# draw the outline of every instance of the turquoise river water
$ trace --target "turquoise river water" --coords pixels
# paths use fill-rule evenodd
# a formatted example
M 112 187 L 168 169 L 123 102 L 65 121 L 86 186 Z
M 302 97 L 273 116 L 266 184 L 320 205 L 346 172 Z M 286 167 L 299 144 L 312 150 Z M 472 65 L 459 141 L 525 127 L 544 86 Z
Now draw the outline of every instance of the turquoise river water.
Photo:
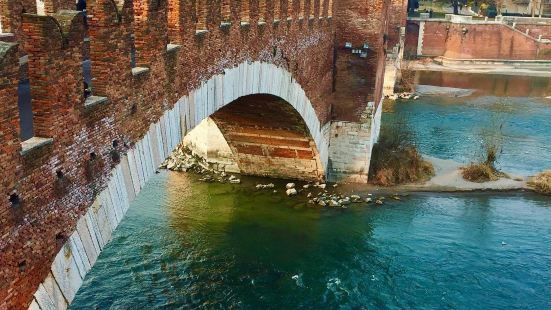
M 278 193 L 254 189 L 255 184 L 270 181 L 244 177 L 241 185 L 198 182 L 195 175 L 162 171 L 153 178 L 136 199 L 108 245 L 85 280 L 72 305 L 73 309 L 404 309 L 551 309 L 551 198 L 522 192 L 453 194 L 445 193 L 413 193 L 399 201 L 389 200 L 382 207 L 363 203 L 351 205 L 348 209 L 312 208 L 306 202 L 305 192 L 294 198 L 284 196 L 284 180 L 275 180 Z M 424 154 L 466 162 L 475 160 L 485 135 L 498 135 L 503 143 L 499 164 L 502 169 L 526 176 L 551 167 L 551 112 L 549 100 L 524 97 L 513 98 L 484 94 L 463 98 L 429 97 L 394 105 L 383 117 L 386 122 L 403 122 L 414 131 L 416 142 Z

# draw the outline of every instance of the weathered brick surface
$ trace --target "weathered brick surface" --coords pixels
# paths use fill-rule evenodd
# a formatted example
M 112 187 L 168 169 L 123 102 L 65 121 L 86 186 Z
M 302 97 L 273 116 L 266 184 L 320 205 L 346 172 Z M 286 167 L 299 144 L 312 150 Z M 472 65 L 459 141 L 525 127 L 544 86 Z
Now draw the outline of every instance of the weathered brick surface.
M 495 59 L 518 60 L 551 60 L 551 43 L 539 42 L 534 38 L 512 29 L 502 24 L 459 24 L 442 21 L 424 21 L 424 34 L 422 40 L 422 55 L 427 56 L 442 56 L 457 59 Z M 408 21 L 408 27 L 410 31 L 407 35 L 408 50 L 417 49 L 417 46 L 413 47 L 413 43 L 417 44 L 418 40 L 413 37 L 418 36 L 417 26 L 420 21 Z
M 337 80 L 337 90 L 347 94 L 342 97 L 360 106 L 348 106 L 355 111 L 361 111 L 367 100 L 361 96 L 380 97 L 377 85 L 384 69 L 384 44 L 382 35 L 385 31 L 388 1 L 372 1 L 359 6 L 352 0 L 335 1 L 335 15 L 332 0 L 314 1 L 301 6 L 299 1 L 280 1 L 278 6 L 272 1 L 251 0 L 249 10 L 242 10 L 241 1 L 225 1 L 226 11 L 221 10 L 221 1 L 125 1 L 93 0 L 88 2 L 90 49 L 93 95 L 106 97 L 108 102 L 93 106 L 84 106 L 82 65 L 85 33 L 82 16 L 74 12 L 58 13 L 59 9 L 71 8 L 73 1 L 51 1 L 47 9 L 49 16 L 20 15 L 21 4 L 12 0 L 0 0 L 1 11 L 9 17 L 19 45 L 29 56 L 29 74 L 36 135 L 53 139 L 53 143 L 22 156 L 19 138 L 17 96 L 18 62 L 16 48 L 12 46 L 0 54 L 0 169 L 1 173 L 0 192 L 3 196 L 0 202 L 0 309 L 26 308 L 39 284 L 48 274 L 51 263 L 63 244 L 75 229 L 77 221 L 92 203 L 99 189 L 103 188 L 118 157 L 112 155 L 123 152 L 141 138 L 161 115 L 179 99 L 213 76 L 246 61 L 263 61 L 285 68 L 303 88 L 322 125 L 330 120 L 332 86 Z M 344 40 L 353 40 L 354 44 L 368 40 L 375 52 L 360 71 L 348 70 L 345 61 L 336 65 L 346 69 L 334 76 L 334 46 L 341 47 Z M 136 65 L 150 68 L 147 72 L 136 75 L 131 74 L 131 51 L 135 47 Z M 370 82 L 364 83 L 347 85 L 346 73 Z M 14 207 L 9 200 L 9 195 L 16 193 L 21 201 Z M 279 22 L 273 24 L 274 8 L 279 8 Z M 168 52 L 165 45 L 170 42 L 181 46 Z M 308 157 L 306 149 L 295 152 L 298 158 Z M 266 3 L 265 23 L 258 24 Z M 339 24 L 337 37 L 334 23 L 339 19 L 348 20 Z M 325 18 L 308 18 L 312 13 Z M 241 20 L 248 20 L 250 24 L 241 26 Z M 221 27 L 222 20 L 231 22 Z M 197 29 L 209 31 L 196 34 Z M 365 19 L 359 26 L 353 23 Z M 26 12 L 35 13 L 31 6 Z M 299 21 L 301 13 L 305 18 Z
M 242 174 L 261 175 L 271 177 L 306 180 L 322 180 L 325 174 L 321 166 L 318 151 L 305 123 L 298 112 L 289 104 L 275 96 L 261 95 L 254 95 L 241 98 L 221 109 L 212 115 L 212 118 L 220 130 L 231 149 L 238 166 Z
M 13 33 L 17 37 L 21 37 L 21 31 L 22 13 L 26 13 L 33 14 L 37 12 L 35 0 L 0 0 L 0 16 L 2 23 L 2 32 L 7 33 Z
M 369 101 L 379 102 L 382 95 L 382 85 L 384 74 L 385 57 L 387 44 L 386 40 L 389 29 L 389 9 L 391 1 L 387 0 L 382 1 L 378 0 L 361 1 L 351 0 L 342 0 L 335 3 L 335 14 L 337 26 L 335 72 L 336 77 L 334 87 L 335 91 L 333 97 L 333 118 L 337 120 L 358 121 L 361 114 L 365 109 Z M 366 43 L 370 46 L 365 59 L 356 54 L 352 54 L 351 49 L 344 46 L 347 42 L 352 44 L 352 49 L 359 49 Z

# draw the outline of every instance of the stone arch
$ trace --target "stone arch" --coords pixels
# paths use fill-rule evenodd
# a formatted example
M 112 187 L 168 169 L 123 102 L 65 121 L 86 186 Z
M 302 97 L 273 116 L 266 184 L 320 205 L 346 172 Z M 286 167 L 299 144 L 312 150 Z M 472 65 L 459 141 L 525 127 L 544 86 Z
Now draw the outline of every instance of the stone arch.
M 330 124 L 321 124 L 311 103 L 300 85 L 287 70 L 269 63 L 259 62 L 245 62 L 235 67 L 224 70 L 223 74 L 215 75 L 185 96 L 180 98 L 172 108 L 166 111 L 156 123 L 151 123 L 148 132 L 120 157 L 120 162 L 111 170 L 111 176 L 105 187 L 98 195 L 84 216 L 79 219 L 76 230 L 71 234 L 64 246 L 56 256 L 50 269 L 51 273 L 37 289 L 33 303 L 44 309 L 54 307 L 57 302 L 65 305 L 73 300 L 79 287 L 82 285 L 84 276 L 94 264 L 100 252 L 109 241 L 114 230 L 118 225 L 134 199 L 146 185 L 148 180 L 154 176 L 158 167 L 180 143 L 187 132 L 216 111 L 243 96 L 259 94 L 268 94 L 281 98 L 291 105 L 303 119 L 312 138 L 315 142 L 323 170 L 327 173 Z M 55 290 L 62 293 L 51 295 L 45 288 L 55 284 Z
M 241 97 L 259 94 L 271 95 L 282 99 L 291 105 L 302 118 L 314 143 L 322 170 L 327 173 L 329 138 L 329 126 L 323 126 L 319 120 L 313 106 L 301 86 L 287 70 L 269 63 L 259 62 L 244 62 L 237 66 L 229 69 L 225 69 L 223 74 L 215 75 L 185 96 L 181 97 L 170 111 L 169 109 L 158 123 L 151 126 L 156 126 L 156 142 L 161 153 L 155 161 L 160 161 L 167 157 L 172 150 L 182 141 L 185 134 L 194 128 L 217 111 Z
M 206 164 L 217 170 L 233 173 L 276 178 L 315 181 L 324 180 L 325 172 L 321 165 L 317 148 L 301 115 L 287 102 L 280 97 L 264 94 L 256 94 L 241 97 L 220 109 L 204 120 L 184 137 L 183 142 L 192 152 L 202 158 Z

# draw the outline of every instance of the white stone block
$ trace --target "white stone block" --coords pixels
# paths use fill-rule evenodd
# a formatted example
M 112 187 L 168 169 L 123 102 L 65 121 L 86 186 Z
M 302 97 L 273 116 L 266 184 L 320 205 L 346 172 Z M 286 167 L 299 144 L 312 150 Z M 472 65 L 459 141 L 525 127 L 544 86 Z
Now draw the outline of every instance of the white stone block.
M 35 301 L 41 310 L 57 310 L 57 304 L 52 298 L 47 291 L 43 284 L 41 283 L 36 291 L 34 295 Z M 62 303 L 62 305 L 65 304 L 65 309 L 66 307 L 66 303 Z M 29 309 L 33 309 L 30 306 Z
M 136 143 L 136 149 L 139 155 L 138 157 L 139 159 L 138 164 L 139 162 L 138 171 L 139 173 L 141 170 L 142 176 L 141 182 L 142 188 L 144 187 L 149 177 L 148 176 L 147 165 L 144 152 L 143 140 L 141 140 Z
M 174 146 L 174 142 L 173 123 L 172 125 L 173 121 L 171 110 L 169 110 L 165 112 L 165 119 L 164 117 L 165 123 L 166 132 L 167 144 L 167 148 L 169 155 L 172 151 Z
M 116 220 L 114 229 L 122 219 L 123 214 L 123 210 L 122 209 L 118 203 L 118 199 L 116 190 L 115 188 L 113 172 L 107 186 L 107 188 L 101 193 L 104 195 L 105 203 L 109 205 L 109 207 L 113 210 Z
M 125 216 L 124 215 L 127 211 L 129 207 L 130 201 L 131 201 L 128 194 L 128 189 L 126 185 L 125 184 L 125 178 L 122 165 L 118 165 L 116 168 L 117 172 L 117 187 L 120 194 L 121 200 L 121 206 L 123 210 L 123 217 Z
M 175 135 L 176 141 L 176 145 L 180 144 L 180 143 L 183 139 L 182 128 L 183 128 L 182 124 L 181 111 L 181 107 L 180 105 L 176 105 L 174 108 L 175 112 L 174 115 L 176 122 L 175 120 L 176 130 L 176 137 Z
M 191 91 L 188 98 L 189 110 L 189 121 L 190 119 L 188 131 L 193 129 L 197 124 L 196 122 L 195 111 L 196 102 L 195 95 L 196 97 L 195 91 Z
M 83 279 L 91 268 L 91 266 L 87 256 L 81 239 L 77 231 L 76 231 L 70 236 L 69 240 L 71 248 L 73 255 L 81 276 Z
M 215 77 L 209 79 L 206 85 L 206 94 L 208 107 L 207 110 L 207 115 L 211 115 L 216 111 L 216 107 L 215 86 Z
M 119 207 L 121 208 L 122 212 L 122 218 L 124 218 L 124 216 L 129 206 L 129 201 L 128 196 L 125 185 L 124 184 L 124 178 L 122 170 L 122 165 L 117 165 L 114 170 L 115 178 L 115 188 L 117 192 L 119 200 Z
M 203 110 L 202 110 L 204 102 L 202 95 L 203 95 L 201 89 L 202 88 L 200 88 L 195 91 L 194 90 L 195 98 L 195 114 L 194 127 L 195 127 L 199 124 L 204 116 L 203 115 Z
M 54 305 L 56 309 L 67 309 L 68 305 L 67 301 L 64 296 L 52 273 L 50 272 L 46 278 L 41 285 L 47 293 Z M 41 309 L 47 309 L 46 306 Z M 42 303 L 38 304 L 42 307 Z M 36 293 L 35 296 L 36 298 Z
M 106 243 L 103 239 L 99 226 L 99 224 L 97 220 L 97 213 L 96 215 L 97 210 L 93 210 L 93 206 L 89 208 L 89 210 L 85 215 L 86 220 L 93 242 L 95 238 L 97 242 L 98 252 L 98 256 L 101 251 Z
M 233 84 L 233 95 L 232 102 L 241 96 L 240 94 L 241 72 L 242 72 L 241 65 L 234 69 L 231 80 Z
M 169 155 L 165 153 L 162 135 L 161 126 L 160 122 L 159 122 L 155 124 L 156 132 L 156 136 L 158 152 L 161 159 L 161 162 L 165 160 L 168 156 Z
M 188 111 L 187 104 L 187 97 L 182 97 L 179 101 L 180 120 L 181 134 L 182 139 L 187 133 L 187 127 L 188 119 L 187 115 Z
M 155 168 L 152 151 L 150 133 L 148 132 L 144 137 L 143 139 L 144 155 L 146 162 L 146 169 L 148 173 L 148 179 L 154 174 Z
M 149 132 L 149 134 L 151 141 L 151 151 L 153 159 L 153 164 L 156 170 L 158 168 L 164 159 L 161 155 L 160 153 L 159 146 L 160 145 L 158 139 L 157 128 L 156 124 L 151 124 Z
M 174 144 L 173 149 L 175 149 L 181 141 L 182 140 L 181 133 L 179 113 L 179 112 L 176 106 L 173 110 L 173 120 L 174 118 L 173 124 L 174 140 Z
M 222 78 L 223 90 L 223 102 L 222 106 L 224 106 L 229 103 L 233 100 L 233 82 L 231 79 L 232 74 L 232 70 L 227 70 L 223 76 Z
M 41 310 L 36 300 L 34 298 L 28 308 L 30 310 Z
M 214 85 L 214 90 L 215 102 L 214 107 L 215 105 L 215 111 L 217 111 L 222 107 L 224 106 L 224 76 L 222 75 L 217 75 L 215 76 Z
M 103 248 L 111 240 L 112 230 L 111 228 L 112 226 L 107 213 L 108 212 L 106 207 L 100 204 L 98 200 L 95 201 L 96 206 L 93 205 L 92 208 L 94 208 L 94 212 L 92 213 L 92 217 L 94 217 L 96 221 L 99 232 L 101 237 L 101 241 L 100 246 Z M 100 241 L 99 239 L 98 237 L 98 241 Z
M 145 182 L 141 157 L 141 153 L 139 147 L 139 142 L 135 144 L 133 151 L 133 158 L 135 162 L 135 165 L 138 177 L 140 188 L 140 189 L 144 187 Z
M 87 218 L 86 216 L 82 216 L 77 223 L 77 232 L 79 236 L 81 241 L 87 258 L 90 264 L 90 267 L 94 265 L 99 255 L 100 249 L 96 236 L 92 236 L 90 232 L 90 228 L 88 227 Z
M 51 271 L 63 294 L 69 303 L 73 300 L 78 289 L 82 284 L 83 281 L 75 261 L 71 247 L 67 242 L 56 256 L 52 265 Z
M 169 152 L 167 138 L 166 130 L 167 130 L 165 126 L 166 124 L 166 119 L 165 121 L 166 116 L 166 113 L 162 115 L 159 121 L 160 126 L 160 130 L 161 138 L 163 148 L 163 157 L 168 157 Z
M 120 222 L 114 208 L 108 188 L 99 194 L 100 207 L 104 210 L 108 220 L 111 231 L 114 231 L 118 224 Z
M 134 196 L 138 194 L 140 192 L 141 188 L 141 184 L 137 167 L 137 162 L 134 150 L 130 149 L 127 153 L 128 162 L 129 166 L 129 169 L 134 190 Z

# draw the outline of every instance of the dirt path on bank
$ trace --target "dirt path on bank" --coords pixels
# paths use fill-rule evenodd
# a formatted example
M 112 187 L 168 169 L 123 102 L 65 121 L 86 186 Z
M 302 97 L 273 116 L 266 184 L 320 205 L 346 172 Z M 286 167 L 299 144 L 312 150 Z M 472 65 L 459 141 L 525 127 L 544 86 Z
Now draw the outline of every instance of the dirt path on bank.
M 463 64 L 456 66 L 445 66 L 433 62 L 421 61 L 408 61 L 405 65 L 408 70 L 421 71 L 440 71 L 455 72 L 468 73 L 489 74 L 512 75 L 542 77 L 551 77 L 551 68 L 548 66 L 533 69 L 527 68 L 518 68 L 512 65 L 499 64 L 485 65 L 478 64 L 476 65 L 469 65 Z

